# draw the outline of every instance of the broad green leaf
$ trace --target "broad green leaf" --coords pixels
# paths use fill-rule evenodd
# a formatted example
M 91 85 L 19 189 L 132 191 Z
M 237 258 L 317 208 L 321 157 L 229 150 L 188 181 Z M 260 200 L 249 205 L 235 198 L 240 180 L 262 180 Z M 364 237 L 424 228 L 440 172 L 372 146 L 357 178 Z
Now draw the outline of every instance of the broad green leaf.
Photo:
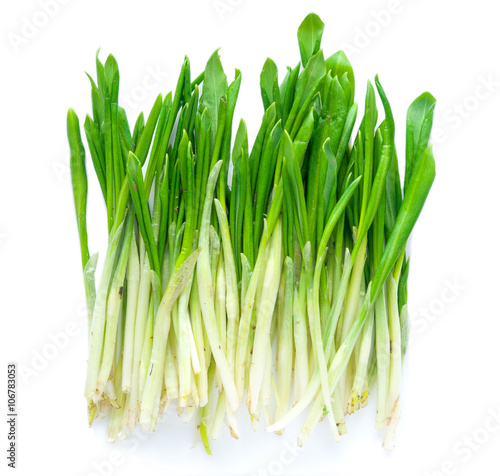
M 425 150 L 428 145 L 433 121 L 433 117 L 436 100 L 430 93 L 426 92 L 421 95 L 412 103 L 408 109 L 407 118 L 406 143 L 406 157 L 405 178 L 404 189 L 406 190 L 413 171 L 413 167 L 416 160 Z
M 260 76 L 260 82 L 261 94 L 265 111 L 269 108 L 272 103 L 275 103 L 278 115 L 281 116 L 281 100 L 278 82 L 278 68 L 272 59 L 268 58 L 265 63 Z
M 352 66 L 344 52 L 341 50 L 326 59 L 326 69 L 330 71 L 333 79 L 336 75 L 344 88 L 342 80 L 343 76 L 347 73 L 347 79 L 350 86 L 350 97 L 349 106 L 351 106 L 353 102 L 354 98 L 355 86 L 355 82 L 353 70 Z
M 298 38 L 301 60 L 304 67 L 306 66 L 311 57 L 315 55 L 320 50 L 322 36 L 324 29 L 324 24 L 317 14 L 310 13 L 303 21 L 299 27 L 297 34 Z
M 209 59 L 206 66 L 204 79 L 202 96 L 200 102 L 200 106 L 207 109 L 211 119 L 213 137 L 215 137 L 217 129 L 219 101 L 225 95 L 228 87 L 228 82 L 221 63 L 218 51 L 217 49 Z
M 348 111 L 348 105 L 345 94 L 340 83 L 339 82 L 336 76 L 333 81 L 329 99 L 328 98 L 329 113 L 331 120 L 331 149 L 337 152 L 345 124 Z
M 395 224 L 391 234 L 386 244 L 382 259 L 373 279 L 371 289 L 371 301 L 374 302 L 382 288 L 394 265 L 404 248 L 412 230 L 421 212 L 435 177 L 435 164 L 431 146 L 429 146 L 421 157 L 417 158 L 411 178 L 401 206 L 397 216 Z
M 308 97 L 311 100 L 317 90 L 319 83 L 323 78 L 327 72 L 324 58 L 322 50 L 319 50 L 309 61 L 304 69 L 300 74 L 297 83 L 295 94 L 294 103 L 298 103 L 298 107 L 302 106 Z

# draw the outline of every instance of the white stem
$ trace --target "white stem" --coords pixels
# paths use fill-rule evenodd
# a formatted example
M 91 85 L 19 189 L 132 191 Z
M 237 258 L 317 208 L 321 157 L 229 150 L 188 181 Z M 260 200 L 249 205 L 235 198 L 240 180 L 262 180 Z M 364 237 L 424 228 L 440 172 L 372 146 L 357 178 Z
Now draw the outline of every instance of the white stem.
M 379 430 L 385 427 L 387 423 L 388 403 L 387 403 L 389 384 L 390 362 L 390 342 L 388 320 L 386 305 L 385 294 L 383 289 L 375 303 L 375 324 L 376 344 L 377 366 L 377 402 L 376 421 L 375 428 Z
M 170 333 L 167 345 L 164 369 L 165 369 L 164 376 L 166 391 L 167 401 L 170 401 L 174 399 L 178 398 L 179 393 L 178 386 L 178 379 L 175 359 L 172 349 L 175 345 L 174 333 Z
M 278 332 L 276 361 L 277 379 L 277 402 L 275 416 L 275 420 L 279 420 L 286 412 L 289 403 L 292 380 L 293 354 L 293 317 L 292 313 L 293 309 L 293 262 L 290 257 L 286 257 L 284 264 L 284 269 L 280 286 L 280 294 L 282 306 L 278 315 Z
M 366 401 L 367 395 L 362 394 L 365 379 L 372 351 L 374 334 L 374 315 L 373 310 L 370 310 L 360 340 L 360 348 L 352 390 L 349 404 L 351 413 L 353 413 L 361 408 L 361 403 Z
M 262 275 L 264 271 L 266 253 L 269 236 L 267 232 L 267 224 L 264 220 L 264 227 L 255 265 L 248 285 L 245 290 L 245 298 L 243 302 L 239 327 L 238 332 L 238 339 L 236 351 L 235 382 L 237 387 L 239 400 L 243 401 L 245 386 L 245 379 L 247 370 L 247 360 L 249 341 L 250 328 L 254 311 L 255 299 L 258 287 L 262 284 Z
M 303 270 L 301 274 L 299 289 L 294 291 L 293 309 L 295 354 L 294 367 L 294 377 L 297 383 L 294 396 L 294 404 L 300 400 L 304 394 L 308 385 L 309 379 L 309 359 L 307 329 L 306 300 L 306 295 L 307 291 L 306 286 L 305 271 Z
M 131 244 L 127 272 L 127 300 L 125 326 L 125 331 L 123 357 L 123 365 L 122 388 L 125 393 L 129 393 L 132 385 L 133 348 L 134 346 L 134 332 L 140 283 L 140 266 L 137 245 L 134 238 Z
M 133 366 L 132 371 L 132 382 L 130 396 L 128 427 L 134 428 L 138 419 L 140 394 L 139 389 L 141 359 L 148 314 L 151 290 L 151 275 L 149 261 L 145 249 L 145 243 L 140 236 L 140 245 L 141 273 L 134 334 Z
M 223 254 L 225 270 L 226 296 L 227 330 L 227 345 L 226 352 L 228 363 L 232 373 L 234 374 L 235 369 L 236 353 L 240 307 L 238 292 L 238 286 L 235 262 L 232 249 L 227 216 L 219 200 L 214 199 L 215 207 L 220 227 Z M 242 281 L 242 294 L 243 292 L 243 283 Z
M 190 319 L 188 307 L 192 281 L 192 275 L 179 298 L 178 303 L 177 315 L 178 329 L 177 338 L 178 348 L 177 352 L 179 365 L 179 404 L 183 406 L 187 405 L 191 387 L 191 373 L 192 369 L 191 364 Z
M 210 264 L 209 241 L 209 231 L 211 210 L 213 203 L 213 192 L 222 163 L 220 160 L 214 167 L 211 172 L 207 183 L 206 195 L 200 229 L 199 240 L 201 251 L 198 263 L 198 271 L 197 276 L 199 292 L 200 305 L 207 335 L 214 358 L 224 387 L 229 408 L 235 411 L 238 406 L 239 402 L 233 377 L 230 371 L 226 357 L 222 349 L 220 338 L 218 332 L 214 306 Z
M 201 311 L 199 303 L 197 277 L 193 282 L 190 304 L 192 324 L 194 343 L 194 350 L 197 354 L 200 368 L 200 372 L 197 374 L 196 378 L 200 402 L 200 406 L 204 407 L 208 401 L 208 366 L 205 357 L 206 354 L 205 347 L 203 325 Z
M 223 263 L 223 257 L 221 253 L 218 260 L 215 284 L 215 312 L 221 344 L 222 351 L 227 355 L 226 338 L 227 338 L 226 319 L 226 296 L 225 275 Z M 218 371 L 216 377 L 216 385 L 221 392 L 222 384 Z
M 118 324 L 122 307 L 122 297 L 124 282 L 131 242 L 133 227 L 133 223 L 129 214 L 125 220 L 123 243 L 114 277 L 112 281 L 108 296 L 106 311 L 106 326 L 104 343 L 101 366 L 95 389 L 95 395 L 100 396 L 109 377 L 111 369 L 115 360 L 115 354 Z
M 393 445 L 397 425 L 399 418 L 399 402 L 401 382 L 401 368 L 402 364 L 401 349 L 401 331 L 397 298 L 397 294 L 398 284 L 392 275 L 390 275 L 387 282 L 388 302 L 389 327 L 390 337 L 390 378 L 389 387 L 388 406 L 390 414 L 390 419 L 387 431 L 387 446 Z M 386 444 L 384 441 L 384 448 Z
M 187 315 L 187 303 L 189 299 L 190 290 L 185 288 L 192 280 L 192 275 L 199 253 L 199 249 L 193 253 L 175 270 L 170 279 L 166 290 L 158 307 L 154 324 L 154 333 L 150 336 L 154 338 L 146 342 L 144 349 L 150 352 L 146 357 L 149 364 L 146 368 L 148 369 L 145 379 L 144 391 L 141 395 L 141 410 L 140 421 L 142 426 L 147 429 L 155 428 L 158 412 L 164 374 L 164 364 L 169 330 L 171 320 L 170 315 L 175 302 L 180 294 L 179 308 L 183 307 Z M 188 391 L 188 395 L 191 385 L 190 353 L 188 348 Z M 179 401 L 186 401 L 181 397 Z M 183 296 L 186 303 L 182 300 Z
M 270 246 L 270 253 L 263 282 L 263 287 L 261 301 L 257 310 L 257 319 L 250 374 L 249 392 L 250 396 L 250 411 L 252 414 L 256 411 L 259 401 L 265 365 L 267 343 L 268 343 L 272 318 L 280 281 L 282 257 L 282 242 L 281 223 L 279 219 L 272 235 Z
M 338 350 L 329 368 L 328 373 L 330 392 L 333 393 L 348 363 L 355 344 L 364 325 L 369 310 L 372 304 L 370 300 L 370 285 L 367 290 L 365 300 L 359 316 L 358 317 L 347 337 Z M 319 372 L 317 370 L 313 375 L 311 379 L 304 395 L 288 413 L 281 420 L 266 428 L 266 431 L 270 431 L 274 432 L 283 428 L 303 411 L 315 397 L 320 384 Z M 317 399 L 316 402 L 319 402 L 319 410 L 321 413 L 322 400 Z
M 118 228 L 114 235 L 110 236 L 100 283 L 97 293 L 95 302 L 90 334 L 88 363 L 84 394 L 88 401 L 92 400 L 95 394 L 95 390 L 100 366 L 102 349 L 104 342 L 104 333 L 106 310 L 106 305 L 109 286 L 111 280 L 114 262 L 123 225 L 122 223 Z
M 261 393 L 262 407 L 268 407 L 271 401 L 272 395 L 272 344 L 269 339 L 266 355 L 264 371 Z
M 221 428 L 223 424 L 226 406 L 226 400 L 224 391 L 218 395 L 218 398 L 215 412 L 212 425 L 209 436 L 210 440 L 215 440 L 219 434 Z
M 329 390 L 328 380 L 327 363 L 324 351 L 320 318 L 320 307 L 319 298 L 321 273 L 323 268 L 323 263 L 327 252 L 326 248 L 319 258 L 316 265 L 313 281 L 309 283 L 308 290 L 308 310 L 311 333 L 311 337 L 313 345 L 313 350 L 316 355 L 320 375 L 322 392 L 327 418 L 329 422 L 332 433 L 337 440 L 339 437 L 338 429 L 334 418 L 333 409 L 331 399 L 332 394 Z M 310 245 L 309 241 L 304 250 L 304 254 L 309 254 L 305 260 L 312 267 L 310 252 Z M 310 273 L 313 273 L 311 268 Z

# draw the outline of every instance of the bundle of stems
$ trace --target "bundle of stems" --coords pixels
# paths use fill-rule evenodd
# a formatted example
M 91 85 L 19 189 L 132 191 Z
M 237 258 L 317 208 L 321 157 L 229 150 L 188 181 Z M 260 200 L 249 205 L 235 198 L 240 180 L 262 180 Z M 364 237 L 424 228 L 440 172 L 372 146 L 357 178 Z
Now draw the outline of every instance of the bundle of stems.
M 376 384 L 376 429 L 385 430 L 384 446 L 392 449 L 400 412 L 401 368 L 408 341 L 407 283 L 410 270 L 405 246 L 436 176 L 430 138 L 435 100 L 428 92 L 414 100 L 407 112 L 404 182 L 400 175 L 395 143 L 395 122 L 387 96 L 378 78 L 367 84 L 363 115 L 355 131 L 359 105 L 354 101 L 355 83 L 352 67 L 342 50 L 326 58 L 320 46 L 324 25 L 317 15 L 309 14 L 297 30 L 301 61 L 279 81 L 277 64 L 267 58 L 259 80 L 265 114 L 251 149 L 243 119 L 233 135 L 233 118 L 242 76 L 238 69 L 229 83 L 217 51 L 209 58 L 204 72 L 192 80 L 188 57 L 183 62 L 175 90 L 157 98 L 147 118 L 140 114 L 131 130 L 125 110 L 119 104 L 119 69 L 112 54 L 103 65 L 96 55 L 97 80 L 91 78 L 92 114 L 85 117 L 84 130 L 90 155 L 107 210 L 108 244 L 97 289 L 94 282 L 98 256 L 89 254 L 86 221 L 87 181 L 85 155 L 78 118 L 71 108 L 67 120 L 73 188 L 89 320 L 89 351 L 85 390 L 90 423 L 109 414 L 109 441 L 123 438 L 138 424 L 152 432 L 171 403 L 185 422 L 195 419 L 198 437 L 207 450 L 225 423 L 233 437 L 239 438 L 237 408 L 246 404 L 254 430 L 263 417 L 267 430 L 281 434 L 288 423 L 310 408 L 298 440 L 301 446 L 318 422 L 326 418 L 336 441 L 346 432 L 345 416 L 365 406 Z M 383 120 L 378 118 L 377 93 L 383 108 Z

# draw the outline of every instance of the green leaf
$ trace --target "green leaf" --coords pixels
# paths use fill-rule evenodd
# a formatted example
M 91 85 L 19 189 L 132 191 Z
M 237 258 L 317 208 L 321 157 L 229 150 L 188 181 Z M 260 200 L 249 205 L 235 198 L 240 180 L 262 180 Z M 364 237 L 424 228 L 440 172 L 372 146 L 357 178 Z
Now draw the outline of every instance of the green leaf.
M 382 288 L 394 265 L 404 248 L 412 230 L 422 210 L 435 177 L 435 164 L 431 146 L 429 146 L 421 157 L 416 160 L 412 176 L 410 180 L 392 232 L 386 244 L 382 259 L 373 279 L 371 289 L 371 302 L 375 302 L 375 300 Z
M 395 147 L 394 142 L 395 126 L 392 111 L 384 91 L 377 77 L 376 78 L 376 86 L 383 103 L 386 117 L 380 159 L 370 192 L 366 207 L 366 212 L 360 224 L 358 232 L 358 239 L 352 254 L 353 260 L 361 244 L 361 239 L 365 237 L 376 215 L 382 197 L 385 192 L 387 175 L 392 161 Z
M 104 120 L 104 103 L 103 94 L 101 90 L 99 90 L 91 76 L 87 72 L 86 74 L 91 84 L 91 98 L 92 100 L 93 118 L 99 130 Z
M 154 235 L 149 207 L 144 185 L 142 173 L 139 159 L 130 151 L 127 163 L 127 174 L 129 185 L 130 193 L 134 207 L 135 214 L 137 218 L 138 225 L 145 243 L 151 267 L 160 277 L 160 267 L 157 247 Z
M 386 184 L 386 204 L 384 224 L 386 236 L 389 236 L 393 229 L 397 214 L 402 202 L 402 194 L 397 155 L 394 149 L 393 158 L 387 175 Z
M 402 269 L 398 283 L 398 309 L 401 314 L 402 307 L 407 304 L 407 285 L 409 274 L 409 269 L 410 259 L 408 258 L 403 262 Z
M 297 83 L 295 94 L 295 102 L 300 107 L 305 104 L 307 99 L 311 100 L 318 88 L 320 82 L 326 74 L 326 65 L 322 50 L 319 50 L 309 61 L 306 67 L 300 74 Z
M 333 80 L 328 100 L 328 108 L 329 118 L 331 121 L 331 149 L 337 151 L 341 138 L 348 112 L 348 104 L 342 87 L 336 76 Z
M 273 178 L 273 172 L 277 159 L 279 145 L 282 135 L 282 125 L 280 120 L 274 126 L 265 142 L 257 176 L 257 184 L 255 193 L 256 197 L 255 211 L 254 246 L 257 250 L 259 245 L 263 228 L 264 215 L 269 199 Z
M 133 152 L 135 151 L 138 143 L 143 132 L 145 123 L 144 122 L 144 114 L 141 112 L 138 117 L 135 123 L 134 128 L 132 135 L 132 139 L 131 150 Z
M 430 93 L 426 92 L 421 95 L 412 103 L 408 109 L 407 116 L 406 145 L 406 162 L 404 188 L 406 190 L 412 174 L 415 161 L 421 156 L 428 146 L 433 121 L 433 117 L 436 100 Z
M 279 117 L 281 116 L 281 99 L 278 81 L 278 68 L 272 59 L 268 58 L 265 63 L 260 76 L 260 82 L 261 94 L 265 111 L 274 103 L 276 104 L 276 110 Z
M 294 158 L 301 167 L 310 141 L 313 134 L 315 123 L 314 113 L 312 107 L 308 114 L 302 122 L 301 126 L 298 130 L 293 142 L 294 150 Z
M 323 193 L 324 204 L 326 210 L 330 200 L 331 192 L 335 193 L 337 181 L 337 174 L 338 170 L 336 157 L 332 151 L 329 137 L 324 143 L 321 151 L 322 157 L 322 161 L 326 161 L 326 169 Z
M 354 98 L 355 86 L 355 82 L 353 70 L 352 66 L 344 52 L 341 50 L 326 59 L 326 67 L 328 71 L 331 71 L 332 78 L 335 78 L 336 75 L 343 86 L 344 90 L 345 88 L 342 79 L 345 74 L 347 74 L 347 80 L 350 86 L 350 97 L 349 106 L 351 106 L 353 102 Z
M 200 102 L 202 109 L 206 107 L 211 118 L 212 130 L 212 134 L 214 138 L 217 130 L 218 114 L 219 103 L 221 98 L 225 95 L 228 87 L 227 78 L 225 74 L 219 57 L 218 50 L 216 50 L 209 59 L 206 66 L 203 86 L 203 90 Z
M 300 63 L 298 63 L 294 69 L 289 69 L 289 74 L 283 82 L 280 88 L 281 96 L 281 101 L 283 106 L 282 111 L 282 117 L 281 117 L 283 124 L 285 124 L 293 105 L 295 94 L 296 85 L 298 78 L 300 70 Z
M 284 166 L 288 175 L 288 182 L 290 185 L 292 197 L 295 203 L 295 208 L 294 215 L 296 219 L 295 227 L 300 230 L 304 239 L 304 243 L 308 242 L 310 233 L 307 214 L 304 190 L 299 165 L 295 159 L 293 153 L 293 144 L 286 130 L 284 139 L 285 143 L 284 148 Z
M 120 136 L 123 137 L 125 143 L 127 148 L 127 154 L 130 149 L 132 142 L 132 138 L 126 112 L 122 107 L 118 107 L 118 119 Z
M 237 69 L 235 71 L 235 79 L 229 86 L 226 95 L 227 101 L 227 105 L 225 117 L 224 137 L 222 142 L 221 157 L 223 161 L 222 169 L 220 173 L 221 176 L 219 180 L 219 196 L 222 206 L 225 207 L 225 195 L 230 159 L 230 154 L 232 134 L 232 126 L 233 118 L 242 78 L 241 71 Z
M 344 192 L 328 217 L 327 222 L 323 231 L 319 246 L 318 245 L 317 255 L 321 256 L 326 248 L 330 237 L 338 221 L 343 214 L 352 196 L 356 190 L 361 180 L 361 175 L 351 183 Z
M 104 77 L 106 89 L 106 94 L 110 95 L 111 101 L 114 105 L 118 103 L 118 98 L 119 82 L 120 78 L 118 66 L 117 62 L 113 55 L 110 54 L 107 59 L 104 66 Z
M 303 21 L 299 27 L 297 33 L 301 58 L 302 63 L 304 67 L 306 66 L 311 57 L 315 55 L 320 50 L 322 36 L 324 29 L 324 24 L 317 14 L 310 13 Z
M 91 156 L 94 167 L 103 195 L 104 199 L 106 199 L 106 188 L 105 165 L 104 153 L 102 149 L 97 127 L 88 114 L 84 123 L 84 127 Z
M 70 168 L 76 216 L 80 240 L 82 267 L 84 270 L 89 259 L 88 241 L 86 219 L 87 195 L 87 178 L 85 162 L 85 150 L 82 143 L 79 122 L 78 118 L 74 110 L 69 108 L 67 118 L 67 132 L 70 149 Z
M 266 140 L 270 133 L 270 132 L 276 121 L 276 108 L 275 103 L 272 103 L 266 111 L 263 118 L 260 128 L 251 151 L 249 161 L 250 161 L 251 179 L 251 192 L 253 197 L 255 191 L 257 175 L 259 169 L 265 143 Z
M 248 162 L 244 157 L 248 157 L 248 146 L 247 131 L 245 122 L 241 119 L 237 132 L 234 144 L 232 156 L 233 164 L 233 176 L 230 199 L 230 223 L 231 235 L 233 242 L 233 250 L 239 278 L 241 272 L 237 258 L 242 250 L 243 236 L 242 231 L 244 219 L 245 203 L 247 191 L 247 184 Z

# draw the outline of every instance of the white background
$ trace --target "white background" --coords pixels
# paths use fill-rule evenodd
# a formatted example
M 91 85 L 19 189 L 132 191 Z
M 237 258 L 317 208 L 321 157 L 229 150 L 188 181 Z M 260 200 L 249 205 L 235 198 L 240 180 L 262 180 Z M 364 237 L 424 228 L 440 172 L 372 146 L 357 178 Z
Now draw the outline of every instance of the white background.
M 0 78 L 1 183 L 0 190 L 0 284 L 2 373 L 0 388 L 6 388 L 6 361 L 19 362 L 18 474 L 89 475 L 265 474 L 359 476 L 365 474 L 391 476 L 500 474 L 500 421 L 493 425 L 492 414 L 500 420 L 500 344 L 498 226 L 499 185 L 500 33 L 493 0 L 457 1 L 405 0 L 280 2 L 269 0 L 176 1 L 74 0 L 54 3 L 50 17 L 43 13 L 42 0 L 3 2 L 0 16 L 2 72 Z M 302 452 L 294 445 L 298 424 L 287 429 L 283 437 L 250 430 L 242 412 L 240 441 L 234 441 L 224 432 L 212 446 L 213 456 L 207 458 L 201 445 L 192 450 L 193 428 L 180 422 L 175 413 L 160 425 L 156 434 L 133 433 L 128 443 L 106 444 L 104 425 L 88 430 L 82 392 L 86 357 L 85 316 L 78 241 L 71 192 L 65 131 L 66 111 L 72 105 L 82 120 L 90 109 L 90 87 L 83 71 L 95 74 L 94 52 L 101 46 L 101 60 L 112 51 L 121 66 L 121 97 L 132 121 L 141 110 L 148 112 L 157 93 L 172 90 L 185 53 L 190 56 L 193 76 L 199 74 L 212 51 L 219 47 L 228 77 L 237 66 L 244 74 L 235 118 L 245 117 L 252 139 L 263 113 L 257 77 L 267 56 L 273 57 L 282 72 L 299 61 L 296 29 L 309 10 L 318 13 L 326 25 L 322 46 L 328 55 L 343 47 L 348 53 L 356 73 L 357 99 L 363 106 L 365 81 L 378 73 L 391 102 L 396 119 L 399 156 L 403 157 L 406 108 L 422 91 L 429 90 L 438 99 L 435 120 L 437 179 L 412 238 L 409 302 L 413 325 L 410 350 L 404 366 L 403 411 L 395 452 L 389 453 L 381 448 L 382 435 L 374 430 L 374 403 L 347 420 L 349 434 L 335 445 L 326 424 L 320 424 Z M 104 208 L 92 175 L 89 202 L 90 252 L 104 251 L 106 237 Z M 2 473 L 6 465 L 7 425 L 1 425 Z M 6 414 L 6 393 L 3 389 L 0 408 Z M 59 337 L 59 349 L 51 343 Z

